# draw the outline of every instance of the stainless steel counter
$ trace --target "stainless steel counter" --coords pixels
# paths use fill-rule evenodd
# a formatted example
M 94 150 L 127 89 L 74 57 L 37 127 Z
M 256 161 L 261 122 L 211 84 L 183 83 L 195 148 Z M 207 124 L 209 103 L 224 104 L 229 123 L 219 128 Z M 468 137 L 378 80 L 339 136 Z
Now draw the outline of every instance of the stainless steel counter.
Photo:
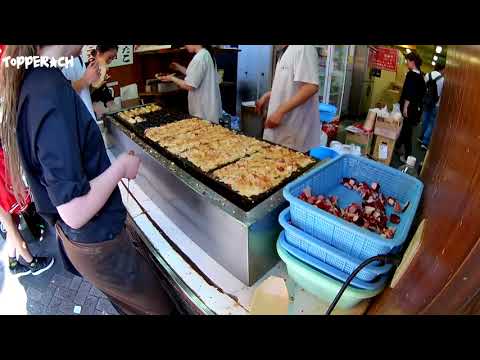
M 122 152 L 132 150 L 140 156 L 142 164 L 136 181 L 150 198 L 188 236 L 216 261 L 245 284 L 251 285 L 272 267 L 278 260 L 274 244 L 281 229 L 278 223 L 278 215 L 287 205 L 280 190 L 248 212 L 244 211 L 197 180 L 175 164 L 157 152 L 153 150 L 134 134 L 120 124 L 112 116 L 105 116 L 106 139 L 111 152 L 116 156 Z

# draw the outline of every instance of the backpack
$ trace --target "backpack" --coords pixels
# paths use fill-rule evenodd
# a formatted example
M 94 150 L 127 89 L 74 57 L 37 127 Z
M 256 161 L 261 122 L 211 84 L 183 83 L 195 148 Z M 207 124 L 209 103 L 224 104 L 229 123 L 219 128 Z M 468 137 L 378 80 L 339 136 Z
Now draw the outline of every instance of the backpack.
M 431 73 L 429 73 L 428 76 L 428 80 L 426 86 L 426 91 L 423 102 L 426 109 L 433 109 L 436 105 L 439 99 L 438 91 L 437 86 L 437 81 L 443 77 L 443 75 L 438 76 L 437 78 L 433 79 Z

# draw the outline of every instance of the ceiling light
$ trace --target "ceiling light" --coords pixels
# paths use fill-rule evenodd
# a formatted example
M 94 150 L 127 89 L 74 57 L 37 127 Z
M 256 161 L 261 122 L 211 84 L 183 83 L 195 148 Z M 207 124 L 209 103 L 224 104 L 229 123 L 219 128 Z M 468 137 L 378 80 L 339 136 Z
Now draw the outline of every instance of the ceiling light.
M 441 46 L 437 46 L 436 49 L 436 53 L 440 54 L 442 51 L 442 47 Z
M 437 61 L 438 60 L 438 56 L 436 55 L 434 55 L 433 58 L 434 61 Z
M 433 66 L 437 65 L 436 64 L 435 60 L 434 62 L 433 60 L 431 64 L 433 65 L 431 66 Z

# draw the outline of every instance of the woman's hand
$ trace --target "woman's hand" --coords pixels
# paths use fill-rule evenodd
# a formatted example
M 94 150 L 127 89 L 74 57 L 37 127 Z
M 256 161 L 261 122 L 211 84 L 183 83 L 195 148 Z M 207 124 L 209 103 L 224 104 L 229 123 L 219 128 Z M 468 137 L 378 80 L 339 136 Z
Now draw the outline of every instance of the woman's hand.
M 131 180 L 131 179 L 135 179 L 138 173 L 140 164 L 140 159 L 139 157 L 135 155 L 133 151 L 128 152 L 130 153 L 124 153 L 120 155 L 117 161 L 121 164 L 123 171 L 122 177 Z
M 409 100 L 405 100 L 405 102 L 403 108 L 403 113 L 402 111 L 403 116 L 405 119 L 408 118 L 408 109 L 410 102 Z
M 275 128 L 279 126 L 284 116 L 284 113 L 280 111 L 277 110 L 268 117 L 265 122 L 265 128 Z

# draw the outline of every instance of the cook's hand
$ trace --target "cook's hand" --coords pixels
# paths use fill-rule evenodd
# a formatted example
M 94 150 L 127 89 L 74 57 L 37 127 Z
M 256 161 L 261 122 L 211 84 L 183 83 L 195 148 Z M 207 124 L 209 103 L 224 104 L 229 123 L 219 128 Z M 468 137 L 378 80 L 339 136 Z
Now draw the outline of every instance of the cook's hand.
M 164 76 L 160 76 L 157 78 L 161 81 L 166 82 L 172 82 L 173 80 L 174 75 L 168 75 Z
M 402 113 L 404 118 L 408 118 L 408 113 L 407 108 L 404 108 Z
M 284 114 L 278 111 L 276 111 L 273 113 L 266 119 L 265 124 L 265 128 L 275 128 L 279 126 L 280 125 L 283 118 Z
M 261 97 L 261 98 L 256 101 L 255 106 L 255 110 L 257 114 L 261 114 L 267 102 L 267 98 L 264 96 Z
M 95 61 L 91 61 L 93 62 L 90 62 L 85 72 L 84 77 L 85 81 L 90 85 L 95 82 L 100 78 L 100 70 L 97 62 Z
M 123 171 L 123 178 L 131 179 L 135 179 L 138 173 L 139 168 L 140 164 L 140 159 L 139 157 L 135 155 L 133 151 L 128 152 L 130 153 L 125 153 L 121 154 L 117 161 L 120 161 Z

